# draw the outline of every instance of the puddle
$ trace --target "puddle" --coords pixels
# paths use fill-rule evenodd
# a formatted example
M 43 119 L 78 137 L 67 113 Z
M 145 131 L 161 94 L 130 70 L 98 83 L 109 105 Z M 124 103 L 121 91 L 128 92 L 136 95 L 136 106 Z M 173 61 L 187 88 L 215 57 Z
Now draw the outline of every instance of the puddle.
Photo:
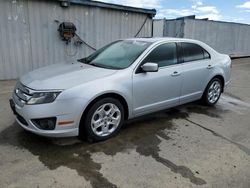
M 165 133 L 177 128 L 172 124 L 172 120 L 182 118 L 186 119 L 189 117 L 189 113 L 197 113 L 206 115 L 215 118 L 222 118 L 220 114 L 227 112 L 227 110 L 232 110 L 230 105 L 240 108 L 246 108 L 250 107 L 238 99 L 223 96 L 218 106 L 210 108 L 195 104 L 190 104 L 146 116 L 132 120 L 126 123 L 117 136 L 106 141 L 92 144 L 82 142 L 75 138 L 53 139 L 44 138 L 25 131 L 15 123 L 4 130 L 0 134 L 0 145 L 11 145 L 21 149 L 26 149 L 36 156 L 47 167 L 52 170 L 53 170 L 61 166 L 65 166 L 71 169 L 75 169 L 80 176 L 84 176 L 85 179 L 90 182 L 93 187 L 117 187 L 110 182 L 99 172 L 101 168 L 101 164 L 95 163 L 91 157 L 91 153 L 100 152 L 113 156 L 119 152 L 126 152 L 128 149 L 135 148 L 138 153 L 145 156 L 151 156 L 158 162 L 171 169 L 172 172 L 177 173 L 184 177 L 189 179 L 193 183 L 199 185 L 206 184 L 205 180 L 197 177 L 195 173 L 185 166 L 179 166 L 166 159 L 159 156 L 159 150 L 158 146 L 161 142 L 161 138 L 167 140 L 172 139 Z
M 227 112 L 229 110 L 218 108 L 218 106 L 210 107 L 204 106 L 198 103 L 198 102 L 196 103 L 192 103 L 188 105 L 185 105 L 178 109 L 182 110 L 181 111 L 186 113 L 187 114 L 193 113 L 200 114 L 208 116 L 212 118 L 223 118 L 222 115 L 222 114 Z

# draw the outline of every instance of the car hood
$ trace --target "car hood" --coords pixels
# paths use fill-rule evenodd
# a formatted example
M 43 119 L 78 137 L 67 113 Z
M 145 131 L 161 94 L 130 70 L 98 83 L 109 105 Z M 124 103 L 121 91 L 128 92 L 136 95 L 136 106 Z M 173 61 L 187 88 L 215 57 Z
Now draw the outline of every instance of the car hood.
M 21 83 L 26 86 L 32 89 L 37 90 L 43 90 L 56 89 L 60 90 L 63 89 L 67 89 L 97 79 L 113 74 L 118 70 L 107 69 L 81 63 L 78 62 L 76 63 L 55 64 L 48 66 L 32 71 L 25 75 L 20 78 Z

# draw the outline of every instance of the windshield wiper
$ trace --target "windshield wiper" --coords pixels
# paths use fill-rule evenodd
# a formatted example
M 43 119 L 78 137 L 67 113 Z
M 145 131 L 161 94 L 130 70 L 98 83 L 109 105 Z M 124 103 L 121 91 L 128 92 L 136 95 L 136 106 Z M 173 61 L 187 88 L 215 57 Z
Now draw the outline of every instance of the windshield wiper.
M 82 63 L 87 64 L 98 67 L 102 68 L 111 69 L 121 69 L 119 68 L 118 68 L 108 65 L 101 64 L 89 61 L 87 58 L 84 58 L 76 60 Z
M 106 65 L 101 64 L 92 62 L 92 63 L 89 64 L 91 65 L 102 68 L 113 69 L 119 69 L 117 68 L 112 66 Z

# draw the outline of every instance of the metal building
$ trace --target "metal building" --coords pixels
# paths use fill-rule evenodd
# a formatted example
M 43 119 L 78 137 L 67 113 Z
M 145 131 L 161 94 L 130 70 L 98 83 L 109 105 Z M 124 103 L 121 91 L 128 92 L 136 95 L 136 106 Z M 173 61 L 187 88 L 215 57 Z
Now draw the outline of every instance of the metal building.
M 164 19 L 158 20 L 154 20 L 153 33 L 153 37 L 175 37 L 196 39 L 205 42 L 218 51 L 222 53 L 228 54 L 232 56 L 250 56 L 250 25 L 244 24 L 225 22 L 217 21 L 213 21 L 205 19 L 195 19 L 195 16 L 188 16 L 184 17 L 170 20 Z
M 47 65 L 64 61 L 69 61 L 86 56 L 95 50 L 91 48 L 99 48 L 108 43 L 117 39 L 137 36 L 140 37 L 152 37 L 152 19 L 156 13 L 155 9 L 150 10 L 117 5 L 85 0 L 0 0 L 0 80 L 17 78 L 23 74 L 31 70 Z M 65 21 L 69 21 L 74 23 L 77 29 L 76 32 L 83 41 L 90 45 L 82 44 L 77 44 L 73 42 L 67 44 L 59 38 L 58 28 L 59 24 Z

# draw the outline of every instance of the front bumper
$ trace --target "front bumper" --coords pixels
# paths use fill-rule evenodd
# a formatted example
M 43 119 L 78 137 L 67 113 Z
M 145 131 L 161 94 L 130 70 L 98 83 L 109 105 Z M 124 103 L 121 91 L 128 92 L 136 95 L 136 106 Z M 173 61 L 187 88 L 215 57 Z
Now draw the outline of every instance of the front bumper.
M 85 101 L 81 98 L 76 98 L 78 99 L 57 100 L 52 103 L 44 104 L 32 105 L 28 105 L 18 106 L 16 100 L 10 99 L 10 105 L 13 112 L 16 116 L 16 120 L 19 125 L 26 130 L 31 132 L 42 136 L 53 137 L 69 137 L 78 135 L 80 119 L 84 108 Z M 51 130 L 46 130 L 40 129 L 30 120 L 35 119 L 48 118 L 50 117 L 56 117 L 56 122 L 55 129 Z M 67 124 L 59 125 L 59 123 L 64 121 L 68 121 L 72 123 Z

